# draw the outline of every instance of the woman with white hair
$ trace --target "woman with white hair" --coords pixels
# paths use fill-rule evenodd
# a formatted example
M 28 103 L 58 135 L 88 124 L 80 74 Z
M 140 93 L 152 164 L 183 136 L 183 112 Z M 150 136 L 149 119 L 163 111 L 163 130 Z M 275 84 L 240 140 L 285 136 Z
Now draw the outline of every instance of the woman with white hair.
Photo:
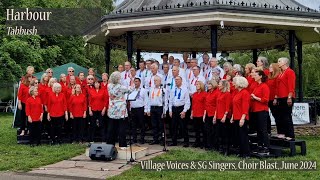
M 249 113 L 250 95 L 248 91 L 246 89 L 248 86 L 248 82 L 246 78 L 242 77 L 236 77 L 233 79 L 233 83 L 235 87 L 237 92 L 234 96 L 232 102 L 232 109 L 233 115 L 232 113 L 231 123 L 234 123 L 235 131 L 236 145 L 240 147 L 240 151 L 239 153 L 240 157 L 242 157 L 246 158 L 249 154 L 249 146 L 248 129 L 248 125 L 247 123 L 249 119 Z
M 40 98 L 38 95 L 38 88 L 33 86 L 29 88 L 29 93 L 31 97 L 28 98 L 26 102 L 26 114 L 28 118 L 28 122 L 30 123 L 30 145 L 33 146 L 34 144 L 39 145 L 40 145 L 41 135 L 41 124 L 43 113 L 43 106 Z
M 131 92 L 132 91 L 125 86 L 121 85 L 120 80 L 121 82 L 121 73 L 118 71 L 116 71 L 111 74 L 108 87 L 109 97 L 109 101 L 108 112 L 107 112 L 109 119 L 107 138 L 108 140 L 107 139 L 108 144 L 112 144 L 115 145 L 115 142 L 117 138 L 118 135 L 119 137 L 119 147 L 123 149 L 127 147 L 126 139 L 127 121 L 128 114 L 127 110 L 127 106 L 125 93 L 126 94 Z
M 277 124 L 280 128 L 284 130 L 284 133 L 287 140 L 294 140 L 295 136 L 294 134 L 294 130 L 292 118 L 292 108 L 294 103 L 295 93 L 295 84 L 296 76 L 294 71 L 289 67 L 289 63 L 290 63 L 288 58 L 279 58 L 278 61 L 278 65 L 281 69 L 281 73 L 278 77 L 278 82 L 277 86 L 278 90 L 276 94 L 276 98 L 279 105 L 278 104 L 279 112 L 279 121 L 280 119 L 279 125 Z
M 51 122 L 51 140 L 52 138 L 51 144 L 55 144 L 56 143 L 60 144 L 61 142 L 61 135 L 62 127 L 64 120 L 68 121 L 67 102 L 65 96 L 61 91 L 62 86 L 58 83 L 54 83 L 53 86 L 53 93 L 51 93 L 48 97 L 47 105 L 48 111 L 47 119 Z
M 47 73 L 49 81 L 53 76 L 53 70 L 51 68 L 47 68 L 49 69 L 46 69 L 45 73 Z

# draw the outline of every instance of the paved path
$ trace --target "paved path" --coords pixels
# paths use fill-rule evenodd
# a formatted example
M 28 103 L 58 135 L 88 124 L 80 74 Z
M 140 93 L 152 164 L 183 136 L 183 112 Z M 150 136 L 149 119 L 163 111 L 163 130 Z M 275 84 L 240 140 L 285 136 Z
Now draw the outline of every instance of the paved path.
M 125 160 L 120 160 L 118 159 L 110 162 L 102 161 L 93 161 L 88 157 L 84 154 L 79 156 L 53 164 L 38 168 L 24 174 L 20 173 L 8 173 L 0 174 L 0 179 L 17 180 L 17 179 L 34 180 L 46 179 L 50 180 L 65 179 L 105 179 L 113 176 L 118 175 L 132 167 L 132 165 L 124 165 L 128 162 Z M 162 150 L 162 146 L 156 145 L 152 145 L 144 144 L 143 147 L 148 147 L 148 155 L 138 160 L 138 161 L 151 159 L 152 158 L 163 153 Z

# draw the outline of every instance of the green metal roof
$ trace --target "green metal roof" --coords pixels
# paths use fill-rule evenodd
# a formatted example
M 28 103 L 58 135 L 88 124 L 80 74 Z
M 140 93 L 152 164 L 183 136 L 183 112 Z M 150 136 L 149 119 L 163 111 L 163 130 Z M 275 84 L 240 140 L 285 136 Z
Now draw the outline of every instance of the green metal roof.
M 68 73 L 68 67 L 73 67 L 75 69 L 75 73 L 73 73 L 77 76 L 79 72 L 84 72 L 85 74 L 85 76 L 87 76 L 88 68 L 83 67 L 78 65 L 74 63 L 68 63 L 66 64 L 52 68 L 53 70 L 53 77 L 57 78 L 58 79 L 60 78 L 60 74 L 64 73 L 65 74 L 67 75 Z M 43 71 L 35 74 L 33 75 L 35 76 L 39 79 L 41 79 L 41 77 L 45 71 Z M 96 73 L 96 77 L 100 80 L 101 80 L 101 75 Z

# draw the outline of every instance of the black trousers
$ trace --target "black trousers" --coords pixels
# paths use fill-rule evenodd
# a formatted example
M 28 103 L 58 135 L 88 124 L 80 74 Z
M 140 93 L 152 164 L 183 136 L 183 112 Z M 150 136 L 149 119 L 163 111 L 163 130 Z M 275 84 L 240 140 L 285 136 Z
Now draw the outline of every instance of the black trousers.
M 223 123 L 222 124 L 221 119 L 217 119 L 216 121 L 217 127 L 217 135 L 216 133 L 217 145 L 218 149 L 225 149 L 223 150 L 228 151 L 230 147 L 231 143 L 231 126 L 230 119 L 226 118 L 225 122 Z
M 247 133 L 252 134 L 257 133 L 257 124 L 255 116 L 254 118 L 254 114 L 253 112 L 249 112 L 249 119 L 250 117 L 248 124 L 249 128 L 249 132 Z
M 90 117 L 90 128 L 89 137 L 89 141 L 94 141 L 94 137 L 97 129 L 100 129 L 100 134 L 101 140 L 102 142 L 106 142 L 106 125 L 105 120 L 102 115 L 101 112 L 103 111 L 92 111 L 93 115 L 91 116 Z
M 173 131 L 172 138 L 172 142 L 175 144 L 177 144 L 177 134 L 178 124 L 180 128 L 180 132 L 184 138 L 184 143 L 189 143 L 188 128 L 188 122 L 186 118 L 182 119 L 180 115 L 184 108 L 184 106 L 180 106 L 178 107 L 172 107 L 172 127 Z
M 240 153 L 239 151 L 240 156 L 248 156 L 250 152 L 249 145 L 248 128 L 248 122 L 245 120 L 244 124 L 241 128 L 239 125 L 240 120 L 234 120 L 233 125 L 234 123 L 235 131 L 235 138 L 237 141 L 238 146 L 239 144 Z
M 108 144 L 112 144 L 115 145 L 116 140 L 119 135 L 119 147 L 127 147 L 126 139 L 127 121 L 128 121 L 127 118 L 123 119 L 115 119 L 109 118 L 108 129 L 108 136 L 107 134 L 108 140 L 107 139 Z
M 137 140 L 137 128 L 140 128 L 140 138 L 143 139 L 144 139 L 145 135 L 145 124 L 144 111 L 144 107 L 140 107 L 142 108 L 131 108 L 131 123 L 132 127 L 131 131 L 133 140 Z
M 208 149 L 216 148 L 216 142 L 217 144 L 215 136 L 216 130 L 216 124 L 213 124 L 213 117 L 211 117 L 207 116 L 205 119 L 204 130 L 205 128 L 204 135 L 205 138 L 207 140 L 205 141 L 204 142 L 205 147 L 210 148 Z
M 22 107 L 21 112 L 21 128 L 19 129 L 24 130 L 26 130 L 28 124 L 28 120 L 26 114 L 26 107 L 25 103 L 23 103 L 21 102 Z
M 51 138 L 54 144 L 55 143 L 61 143 L 62 141 L 61 134 L 62 130 L 62 126 L 65 119 L 64 116 L 60 116 L 62 117 L 50 117 L 51 119 Z
M 153 132 L 153 140 L 155 141 L 159 141 L 159 136 L 162 137 L 162 133 L 164 132 L 162 118 L 163 111 L 163 107 L 161 106 L 151 106 L 151 112 L 150 110 L 151 116 L 151 120 Z
M 84 129 L 85 119 L 81 117 L 74 117 L 73 122 L 72 131 L 73 129 L 73 140 L 79 142 L 85 141 L 84 140 Z
M 289 107 L 287 103 L 287 98 L 278 98 L 278 103 L 279 103 L 278 107 L 279 111 L 279 124 L 281 131 L 282 129 L 286 137 L 295 138 L 293 122 L 292 117 L 292 110 L 293 106 L 291 106 Z M 294 99 L 292 99 L 293 104 L 294 103 Z
M 257 112 L 254 112 L 254 117 L 256 118 L 257 126 L 257 131 L 258 145 L 263 147 L 268 148 L 270 144 L 267 130 L 268 116 L 269 116 L 268 111 L 261 111 Z
M 34 122 L 30 123 L 30 144 L 35 144 L 39 145 L 41 140 L 41 121 L 37 121 L 39 122 Z
M 64 120 L 63 125 L 64 132 L 65 136 L 69 142 L 72 142 L 73 134 L 73 119 L 70 118 L 70 113 L 68 113 L 68 121 L 66 120 Z
M 47 110 L 46 112 L 44 108 L 43 112 L 43 116 L 41 126 L 42 124 L 42 132 L 49 134 L 50 132 L 50 123 L 47 119 L 47 113 L 48 115 Z
M 196 136 L 196 140 L 195 142 L 196 144 L 201 146 L 205 146 L 207 140 L 206 139 L 204 127 L 203 117 L 193 117 L 194 125 Z M 203 141 L 201 141 L 201 134 L 202 132 Z
M 269 101 L 269 103 L 268 103 L 271 113 L 275 120 L 277 132 L 277 134 L 284 134 L 284 130 L 280 128 L 282 127 L 278 125 L 280 124 L 278 123 L 281 123 L 279 118 L 279 114 L 280 112 L 278 106 L 279 105 L 273 105 L 273 101 Z

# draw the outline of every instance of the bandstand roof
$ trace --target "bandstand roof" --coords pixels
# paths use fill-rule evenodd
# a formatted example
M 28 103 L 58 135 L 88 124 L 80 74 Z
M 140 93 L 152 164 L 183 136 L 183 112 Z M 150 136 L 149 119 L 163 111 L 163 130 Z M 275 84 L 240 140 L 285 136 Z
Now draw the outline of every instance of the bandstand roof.
M 210 25 L 218 25 L 218 51 L 228 51 L 272 48 L 281 46 L 288 43 L 288 30 L 295 30 L 297 38 L 304 43 L 320 42 L 320 35 L 316 32 L 315 28 L 320 28 L 320 13 L 301 4 L 293 0 L 229 0 L 225 1 L 219 0 L 124 0 L 111 14 L 104 16 L 101 20 L 85 37 L 86 41 L 93 44 L 104 45 L 107 41 L 111 44 L 113 48 L 126 48 L 126 31 L 133 31 L 133 43 L 134 49 L 139 49 L 152 52 L 159 51 L 171 52 L 192 51 L 204 52 L 205 51 L 210 51 Z M 223 20 L 224 28 L 220 27 Z

